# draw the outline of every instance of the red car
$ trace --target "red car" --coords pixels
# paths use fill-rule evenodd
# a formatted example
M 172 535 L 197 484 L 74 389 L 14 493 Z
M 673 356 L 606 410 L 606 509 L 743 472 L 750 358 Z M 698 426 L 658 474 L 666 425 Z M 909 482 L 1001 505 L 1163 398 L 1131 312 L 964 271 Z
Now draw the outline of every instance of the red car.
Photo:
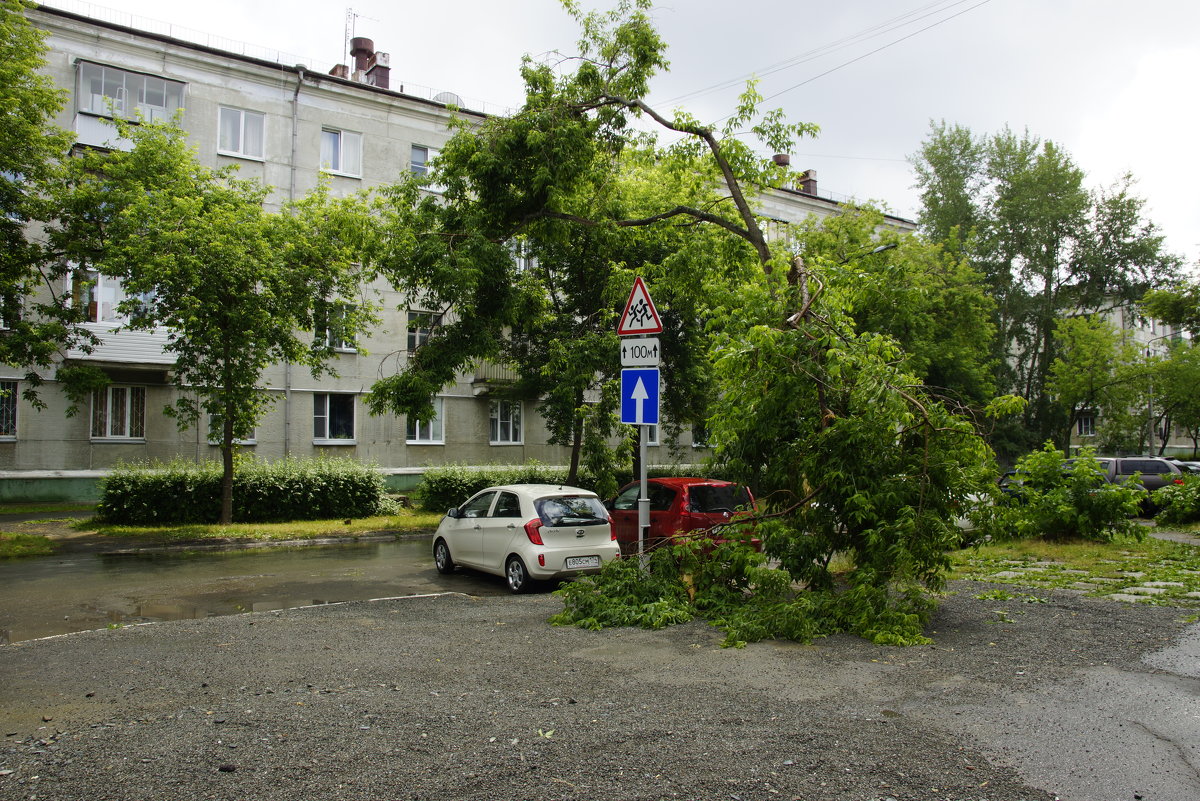
M 708 531 L 712 539 L 722 539 L 714 528 L 751 514 L 755 507 L 753 495 L 746 487 L 726 481 L 697 478 L 671 477 L 648 479 L 648 494 L 650 501 L 650 527 L 646 546 L 648 550 L 684 533 Z M 638 513 L 639 481 L 624 486 L 616 497 L 605 504 L 612 519 L 612 529 L 624 555 L 636 554 L 638 545 Z

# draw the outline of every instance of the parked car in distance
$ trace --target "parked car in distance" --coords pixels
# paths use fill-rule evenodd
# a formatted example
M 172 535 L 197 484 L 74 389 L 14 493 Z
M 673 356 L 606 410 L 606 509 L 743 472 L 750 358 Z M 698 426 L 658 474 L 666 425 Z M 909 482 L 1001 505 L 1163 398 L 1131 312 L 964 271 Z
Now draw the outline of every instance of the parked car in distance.
M 648 478 L 647 491 L 650 502 L 650 529 L 645 547 L 648 551 L 684 534 L 708 531 L 713 540 L 722 541 L 719 528 L 751 515 L 756 507 L 753 496 L 748 488 L 728 481 L 686 477 Z M 640 481 L 625 485 L 606 505 L 612 518 L 614 531 L 623 554 L 635 554 L 638 547 L 638 499 L 640 492 Z
M 433 557 L 439 573 L 448 574 L 461 565 L 504 577 L 510 590 L 515 593 L 527 592 L 536 582 L 598 572 L 604 564 L 618 557 L 619 549 L 607 510 L 595 492 L 575 487 L 535 484 L 493 486 L 478 492 L 459 506 L 450 509 L 440 523 L 433 539 Z
M 1141 486 L 1146 493 L 1146 498 L 1142 503 L 1143 512 L 1152 513 L 1156 510 L 1150 499 L 1150 494 L 1159 489 L 1170 484 L 1182 484 L 1185 471 L 1178 464 L 1165 458 L 1141 456 L 1129 457 L 1096 456 L 1104 481 L 1110 484 L 1124 484 L 1130 482 L 1138 474 Z M 1073 459 L 1064 460 L 1064 468 L 1073 463 Z
M 1171 460 L 1155 457 L 1102 457 L 1096 457 L 1107 482 L 1117 484 L 1127 483 L 1136 474 L 1140 474 L 1141 484 L 1148 493 L 1170 484 L 1182 484 L 1183 469 Z

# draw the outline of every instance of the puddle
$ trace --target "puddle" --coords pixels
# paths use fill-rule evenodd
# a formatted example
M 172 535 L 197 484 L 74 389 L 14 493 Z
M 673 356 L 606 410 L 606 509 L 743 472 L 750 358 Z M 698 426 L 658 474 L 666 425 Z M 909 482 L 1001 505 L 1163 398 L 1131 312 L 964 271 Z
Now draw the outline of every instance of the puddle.
M 143 622 L 190 619 L 375 598 L 439 592 L 462 592 L 475 595 L 507 595 L 502 579 L 460 570 L 449 576 L 439 576 L 434 567 L 427 538 L 389 542 L 221 551 L 120 554 L 77 554 L 0 562 L 0 643 Z

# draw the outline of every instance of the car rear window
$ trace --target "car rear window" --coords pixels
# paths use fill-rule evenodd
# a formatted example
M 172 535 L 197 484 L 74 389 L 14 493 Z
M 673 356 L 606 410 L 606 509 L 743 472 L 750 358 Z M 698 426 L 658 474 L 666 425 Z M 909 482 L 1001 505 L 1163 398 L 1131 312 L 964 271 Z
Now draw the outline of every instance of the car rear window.
M 1125 475 L 1130 475 L 1136 472 L 1144 474 L 1164 474 L 1173 472 L 1170 467 L 1166 462 L 1154 460 L 1125 459 L 1120 461 L 1120 474 Z
M 745 488 L 739 485 L 731 484 L 729 485 L 702 485 L 694 486 L 689 489 L 689 511 L 699 512 L 732 511 L 750 506 L 750 498 Z
M 566 526 L 580 526 L 605 524 L 609 522 L 607 511 L 599 499 L 592 496 L 558 496 L 538 499 L 534 504 L 543 524 L 551 527 Z

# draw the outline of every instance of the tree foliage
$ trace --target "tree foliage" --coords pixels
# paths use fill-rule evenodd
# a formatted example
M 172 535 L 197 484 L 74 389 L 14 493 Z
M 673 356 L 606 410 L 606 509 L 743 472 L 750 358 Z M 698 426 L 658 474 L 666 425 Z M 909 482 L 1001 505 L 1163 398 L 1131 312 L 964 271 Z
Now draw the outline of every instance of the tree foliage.
M 62 289 L 68 268 L 41 236 L 42 226 L 58 214 L 51 192 L 62 177 L 63 161 L 69 152 L 72 140 L 70 133 L 54 125 L 54 119 L 63 106 L 65 94 L 55 86 L 51 78 L 38 72 L 46 49 L 42 32 L 31 25 L 24 12 L 30 5 L 20 0 L 0 0 L 0 317 L 5 322 L 0 335 L 0 363 L 27 368 L 24 395 L 28 401 L 41 406 L 37 391 L 43 379 L 40 370 L 51 368 L 68 348 L 89 348 L 94 341 L 78 324 L 83 318 Z
M 1168 283 L 1178 274 L 1179 258 L 1164 251 L 1162 234 L 1144 216 L 1144 201 L 1133 193 L 1133 176 L 1123 175 L 1111 187 L 1088 191 L 1084 174 L 1057 144 L 1007 129 L 989 137 L 977 136 L 962 126 L 937 123 L 913 160 L 923 204 L 919 222 L 930 237 L 965 255 L 984 276 L 995 303 L 997 390 L 1016 393 L 1030 401 L 1019 426 L 1009 429 L 1001 446 L 1008 453 L 1021 451 L 1061 430 L 1061 419 L 1046 385 L 1058 354 L 1054 334 L 1058 319 L 1066 315 L 1095 313 L 1133 303 L 1150 288 Z
M 1126 434 L 1120 427 L 1128 411 L 1138 401 L 1139 387 L 1146 379 L 1146 371 L 1135 344 L 1123 339 L 1118 331 L 1098 315 L 1089 316 L 1062 318 L 1056 326 L 1054 336 L 1057 355 L 1047 378 L 1047 391 L 1061 412 L 1057 417 L 1061 422 L 1054 432 L 1056 444 L 1065 451 L 1069 446 L 1072 431 L 1082 413 L 1098 413 L 1101 421 L 1098 436 L 1118 449 Z
M 765 496 L 764 549 L 784 565 L 783 584 L 797 580 L 849 603 L 838 614 L 917 627 L 929 609 L 923 589 L 941 585 L 948 548 L 959 541 L 953 520 L 983 480 L 990 453 L 968 420 L 958 416 L 921 382 L 930 375 L 973 402 L 989 395 L 981 351 L 989 334 L 977 280 L 955 255 L 879 233 L 870 213 L 772 240 L 754 206 L 761 195 L 796 178 L 761 153 L 789 152 L 815 125 L 788 123 L 778 111 L 764 111 L 753 84 L 721 127 L 706 126 L 682 111 L 668 118 L 644 102 L 651 76 L 666 65 L 664 46 L 648 19 L 648 1 L 636 0 L 607 13 L 584 14 L 572 3 L 565 4 L 583 30 L 578 57 L 554 65 L 524 62 L 527 102 L 517 114 L 459 131 L 436 163 L 440 196 L 421 196 L 419 182 L 403 183 L 387 193 L 377 261 L 388 275 L 431 303 L 455 307 L 457 316 L 399 372 L 375 385 L 372 407 L 428 415 L 430 398 L 475 358 L 509 359 L 538 393 L 557 436 L 564 436 L 588 405 L 599 415 L 613 386 L 615 342 L 610 330 L 634 272 L 652 279 L 651 290 L 668 317 L 667 386 L 676 382 L 671 370 L 707 342 L 707 363 L 688 373 L 711 381 L 695 399 L 682 398 L 673 414 L 687 420 L 687 406 L 707 400 L 707 424 L 719 460 Z M 518 272 L 510 248 L 518 237 L 539 256 L 539 268 Z M 899 247 L 870 268 L 845 257 L 890 244 Z M 653 124 L 674 138 L 664 147 L 631 125 L 635 117 Z M 908 319 L 884 313 L 886 304 L 919 298 Z M 938 316 L 952 317 L 947 328 L 964 337 L 952 347 L 936 329 Z M 831 566 L 835 553 L 850 554 L 854 569 L 840 577 Z M 911 280 L 918 284 L 902 299 L 879 285 Z M 811 614 L 833 614 L 833 606 L 806 604 Z M 898 341 L 914 346 L 907 358 Z
M 63 213 L 50 230 L 50 239 L 78 268 L 120 280 L 127 296 L 118 310 L 125 315 L 124 329 L 163 329 L 174 362 L 171 376 L 181 391 L 168 411 L 183 426 L 208 424 L 202 415 L 214 415 L 222 424 L 220 436 L 225 472 L 221 522 L 231 522 L 234 441 L 251 437 L 255 424 L 274 398 L 260 383 L 263 371 L 272 364 L 287 362 L 306 367 L 315 375 L 328 371 L 329 342 L 313 342 L 313 330 L 336 324 L 325 313 L 336 304 L 337 338 L 350 341 L 373 318 L 370 304 L 360 297 L 361 275 L 356 265 L 366 226 L 365 206 L 355 200 L 334 200 L 322 189 L 274 214 L 263 207 L 270 190 L 257 182 L 238 179 L 233 171 L 201 167 L 176 124 L 117 122 L 120 136 L 130 142 L 131 150 L 85 151 L 70 162 L 70 178 L 61 191 Z

